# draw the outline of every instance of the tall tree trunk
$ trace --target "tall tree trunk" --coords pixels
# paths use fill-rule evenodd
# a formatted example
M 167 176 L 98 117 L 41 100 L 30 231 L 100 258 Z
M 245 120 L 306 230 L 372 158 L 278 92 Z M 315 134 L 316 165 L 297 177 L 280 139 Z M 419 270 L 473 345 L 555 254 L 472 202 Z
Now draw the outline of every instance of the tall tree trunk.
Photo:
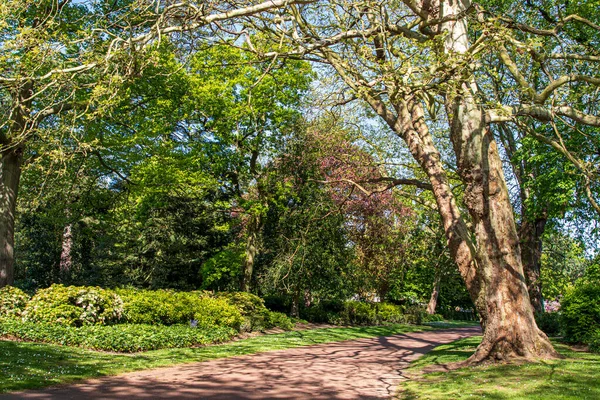
M 72 249 L 73 245 L 72 228 L 72 223 L 68 222 L 65 226 L 62 237 L 62 246 L 60 260 L 59 269 L 61 276 L 67 274 L 71 270 L 72 264 Z
M 486 307 L 478 306 L 478 311 L 486 312 L 483 341 L 470 359 L 471 364 L 486 360 L 503 360 L 515 357 L 535 358 L 556 356 L 555 351 L 545 334 L 539 330 L 536 324 L 525 281 L 516 226 L 502 167 L 502 163 L 493 136 L 486 126 L 484 110 L 479 106 L 477 99 L 477 88 L 474 80 L 468 79 L 450 91 L 446 98 L 446 112 L 449 117 L 451 138 L 456 156 L 459 176 L 466 186 L 464 200 L 472 220 L 476 246 L 475 257 Z M 445 47 L 450 57 L 459 57 L 468 51 L 469 44 L 466 18 L 444 23 L 443 28 L 447 33 Z M 441 2 L 441 17 L 461 15 L 470 4 L 467 0 L 461 1 Z
M 441 273 L 438 268 L 438 270 L 436 270 L 436 275 L 434 281 L 432 292 L 427 308 L 427 313 L 431 315 L 435 314 L 435 313 L 437 306 L 437 302 L 439 294 L 440 285 L 441 279 Z
M 11 125 L 7 136 L 0 135 L 0 169 L 1 173 L 0 180 L 0 200 L 1 204 L 0 215 L 0 287 L 14 284 L 14 230 L 16 206 L 24 148 L 22 144 L 12 142 L 12 136 L 24 135 L 27 130 L 29 111 L 32 100 L 33 82 L 24 82 L 14 93 Z
M 23 152 L 21 147 L 5 149 L 1 154 L 0 162 L 1 166 L 0 187 L 0 199 L 2 207 L 0 211 L 0 287 L 14 284 L 14 230 L 16 203 L 20 177 Z
M 300 290 L 297 286 L 293 294 L 292 299 L 291 310 L 290 315 L 295 318 L 299 318 L 299 312 L 300 294 Z
M 244 263 L 244 267 L 241 290 L 245 292 L 250 292 L 254 266 L 255 258 L 258 252 L 258 238 L 260 222 L 259 217 L 252 215 L 248 224 L 248 234 L 246 242 L 246 258 Z
M 541 265 L 542 243 L 542 236 L 544 232 L 547 221 L 546 213 L 544 211 L 540 217 L 536 218 L 532 221 L 524 215 L 520 228 L 519 233 L 522 255 L 522 261 L 530 300 L 535 312 L 540 313 L 544 312 L 542 290 L 540 273 Z

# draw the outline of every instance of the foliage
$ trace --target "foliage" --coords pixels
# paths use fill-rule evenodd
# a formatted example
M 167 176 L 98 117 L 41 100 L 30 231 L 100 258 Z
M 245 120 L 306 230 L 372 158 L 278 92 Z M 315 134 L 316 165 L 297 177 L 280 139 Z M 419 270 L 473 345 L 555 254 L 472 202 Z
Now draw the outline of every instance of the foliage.
M 242 269 L 245 257 L 245 253 L 241 247 L 233 243 L 207 260 L 202 265 L 200 272 L 202 280 L 202 288 L 208 290 L 224 291 L 227 290 L 234 290 L 238 288 L 241 279 Z
M 242 325 L 242 331 L 261 331 L 276 326 L 287 330 L 292 329 L 294 325 L 290 319 L 285 314 L 281 313 L 272 312 L 267 309 L 264 304 L 264 300 L 257 296 L 246 292 L 233 292 L 231 293 L 218 293 L 216 298 L 223 298 L 239 310 L 244 318 L 244 322 Z
M 424 368 L 432 368 L 466 360 L 472 354 L 482 338 L 475 337 L 461 340 L 437 347 L 432 351 L 415 361 L 405 373 L 408 378 L 401 383 L 398 393 L 400 399 L 424 399 L 433 400 L 479 398 L 533 400 L 564 400 L 595 399 L 600 397 L 600 356 L 580 351 L 575 351 L 564 345 L 554 343 L 555 348 L 564 358 L 535 363 L 524 363 L 482 366 L 449 370 L 445 367 L 443 372 L 423 372 Z
M 215 326 L 228 327 L 239 330 L 242 322 L 242 316 L 238 309 L 225 300 L 211 298 L 202 292 L 179 292 L 171 290 L 154 290 L 118 289 L 117 292 L 124 300 L 124 315 L 127 322 L 133 324 L 165 325 L 188 324 L 194 319 L 199 327 L 211 327 Z
M 422 319 L 423 323 L 437 322 L 441 322 L 445 320 L 444 319 L 443 315 L 439 314 L 426 314 L 422 316 L 424 317 Z
M 225 300 L 206 297 L 201 299 L 197 304 L 194 310 L 193 318 L 199 327 L 205 327 L 220 326 L 233 328 L 237 331 L 240 331 L 244 320 L 240 311 L 234 306 L 229 303 Z
M 589 281 L 582 279 L 563 297 L 561 304 L 561 312 L 563 328 L 565 335 L 565 339 L 576 342 L 580 342 L 587 343 L 600 327 L 600 282 L 595 280 Z
M 286 314 L 279 312 L 269 311 L 268 318 L 268 326 L 280 328 L 284 330 L 292 330 L 295 325 L 293 321 Z
M 344 302 L 330 301 L 324 301 L 310 307 L 301 308 L 301 317 L 309 321 L 342 325 L 376 325 L 388 323 L 405 323 L 420 324 L 422 321 L 421 313 L 425 311 L 414 309 L 404 313 L 403 307 L 388 303 L 373 303 L 358 301 L 348 301 Z
M 600 329 L 597 329 L 591 333 L 588 338 L 588 344 L 591 352 L 600 353 Z
M 108 326 L 91 325 L 78 327 L 51 324 L 36 322 L 25 322 L 5 320 L 0 323 L 0 336 L 16 337 L 23 340 L 82 347 L 99 350 L 122 352 L 134 352 L 168 348 L 188 347 L 221 342 L 228 340 L 237 332 L 233 329 L 222 326 L 192 328 L 188 325 L 158 326 L 139 324 L 123 324 Z
M 542 330 L 547 335 L 551 337 L 560 336 L 562 331 L 561 328 L 561 313 L 557 312 L 545 312 L 541 313 L 536 313 L 535 317 L 538 328 Z
M 553 299 L 566 293 L 569 288 L 574 285 L 577 280 L 583 276 L 588 265 L 583 244 L 563 233 L 553 230 L 551 230 L 543 236 L 543 252 L 541 256 L 541 275 L 543 295 L 545 299 Z
M 115 292 L 97 287 L 87 287 L 67 286 L 55 284 L 48 288 L 39 290 L 28 303 L 23 313 L 23 320 L 30 322 L 41 322 L 75 327 L 87 325 L 107 325 L 116 323 L 121 319 L 123 312 L 123 301 Z
M 0 289 L 0 317 L 20 317 L 31 297 L 20 289 L 10 286 L 6 286 Z

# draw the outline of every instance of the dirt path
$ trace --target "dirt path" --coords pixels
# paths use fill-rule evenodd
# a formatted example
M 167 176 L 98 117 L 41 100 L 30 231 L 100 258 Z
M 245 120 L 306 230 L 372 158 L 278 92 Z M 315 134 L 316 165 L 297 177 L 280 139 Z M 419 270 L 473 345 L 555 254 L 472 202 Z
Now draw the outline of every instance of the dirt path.
M 462 328 L 402 334 L 392 336 L 324 344 L 222 359 L 137 372 L 116 376 L 91 380 L 78 384 L 48 388 L 43 390 L 14 393 L 0 397 L 6 399 L 120 399 L 127 400 L 150 399 L 318 399 L 388 399 L 393 395 L 402 376 L 402 370 L 408 363 L 437 346 L 462 338 L 480 334 L 479 327 Z

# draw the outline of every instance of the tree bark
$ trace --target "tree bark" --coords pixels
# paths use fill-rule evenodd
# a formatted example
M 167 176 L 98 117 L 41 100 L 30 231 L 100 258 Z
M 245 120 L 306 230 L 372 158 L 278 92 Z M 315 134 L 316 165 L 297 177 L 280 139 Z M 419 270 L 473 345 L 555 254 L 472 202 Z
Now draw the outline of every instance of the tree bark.
M 66 274 L 71 270 L 72 262 L 72 249 L 73 245 L 72 228 L 72 223 L 67 223 L 64 229 L 62 237 L 62 246 L 60 259 L 59 270 L 61 275 Z
M 484 361 L 496 361 L 514 358 L 548 358 L 558 356 L 546 335 L 537 328 L 525 281 L 515 221 L 496 144 L 486 124 L 484 111 L 478 98 L 476 82 L 467 67 L 459 68 L 455 77 L 448 80 L 449 86 L 445 88 L 445 100 L 451 140 L 453 144 L 459 175 L 465 187 L 464 203 L 470 217 L 470 226 L 466 224 L 463 213 L 458 206 L 441 159 L 425 120 L 422 101 L 416 94 L 392 83 L 388 88 L 388 98 L 384 98 L 367 84 L 368 80 L 350 69 L 344 59 L 326 47 L 322 52 L 344 81 L 365 99 L 373 109 L 406 143 L 409 150 L 429 179 L 442 221 L 450 252 L 456 263 L 479 315 L 484 334 L 482 343 L 466 363 L 474 364 Z M 471 5 L 468 0 L 429 2 L 428 10 L 439 10 L 439 18 L 445 21 L 441 25 L 441 31 L 446 32 L 444 40 L 444 62 L 451 65 L 470 65 L 462 59 L 468 57 L 469 43 L 466 17 L 461 17 Z M 386 106 L 389 99 L 393 108 Z
M 483 340 L 468 363 L 476 363 L 489 360 L 504 360 L 521 357 L 532 359 L 543 357 L 553 357 L 557 355 L 545 334 L 539 330 L 536 324 L 525 281 L 518 235 L 500 158 L 494 138 L 486 125 L 484 111 L 477 100 L 477 88 L 473 79 L 466 79 L 446 94 L 446 110 L 450 124 L 450 134 L 457 160 L 458 172 L 465 186 L 464 202 L 472 220 L 476 246 L 475 254 L 485 306 L 476 303 L 479 312 L 485 311 Z M 466 18 L 444 23 L 442 29 L 447 32 L 445 47 L 450 57 L 458 57 L 467 52 L 469 46 Z M 459 15 L 471 5 L 467 0 L 461 1 L 441 2 L 441 17 Z
M 544 232 L 547 221 L 546 213 L 542 213 L 542 215 L 532 221 L 524 215 L 520 228 L 519 233 L 522 255 L 522 261 L 530 300 L 535 312 L 540 313 L 544 312 L 541 279 L 540 275 L 542 247 L 542 236 Z
M 0 188 L 0 199 L 2 207 L 0 211 L 0 287 L 14 284 L 14 227 L 17 196 L 21 172 L 21 167 L 23 152 L 21 147 L 9 148 L 2 152 L 0 160 L 1 167 Z
M 1 135 L 0 140 L 0 169 L 1 173 L 0 180 L 0 200 L 1 204 L 0 215 L 0 287 L 14 284 L 14 229 L 16 205 L 20 179 L 24 147 L 21 143 L 12 143 L 12 135 L 22 135 L 26 132 L 30 108 L 32 100 L 33 82 L 24 82 L 14 93 L 11 125 L 7 136 Z
M 433 287 L 432 293 L 428 304 L 426 312 L 431 315 L 435 314 L 439 292 L 441 279 L 441 275 L 440 271 L 436 271 L 436 274 L 434 282 Z
M 241 291 L 250 292 L 251 288 L 255 258 L 258 252 L 259 217 L 252 215 L 248 224 L 248 235 L 246 241 L 246 258 L 244 264 L 243 278 L 242 280 Z

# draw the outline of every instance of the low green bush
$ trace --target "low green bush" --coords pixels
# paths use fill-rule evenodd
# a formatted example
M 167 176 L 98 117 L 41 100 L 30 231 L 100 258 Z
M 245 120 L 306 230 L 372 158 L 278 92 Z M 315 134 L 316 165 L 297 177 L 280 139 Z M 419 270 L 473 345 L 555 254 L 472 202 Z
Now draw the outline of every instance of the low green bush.
M 117 292 L 124 300 L 124 313 L 126 322 L 133 324 L 164 325 L 188 324 L 194 319 L 198 327 L 207 327 L 220 326 L 233 328 L 239 330 L 243 322 L 243 317 L 238 308 L 231 304 L 226 299 L 212 298 L 203 292 L 178 292 L 170 290 L 154 290 L 118 289 Z
M 181 348 L 222 342 L 228 340 L 236 334 L 235 329 L 224 327 L 200 328 L 194 328 L 184 325 L 162 326 L 154 326 L 139 324 L 124 324 L 108 326 L 92 325 L 77 327 L 43 323 L 22 322 L 15 320 L 2 320 L 0 324 L 0 336 L 16 338 L 23 340 L 83 347 L 97 350 L 121 352 L 134 352 L 168 348 Z
M 292 330 L 295 325 L 294 323 L 286 314 L 278 312 L 269 311 L 268 318 L 268 327 L 278 327 L 284 330 Z
M 201 298 L 201 300 L 195 304 L 193 319 L 197 321 L 198 327 L 205 327 L 209 328 L 215 326 L 229 327 L 240 331 L 244 319 L 240 311 L 234 306 L 228 303 L 226 299 L 210 298 Z
M 349 301 L 344 304 L 344 309 L 342 312 L 343 318 L 351 325 L 375 325 L 379 323 L 377 316 L 377 312 L 376 308 L 374 304 L 370 303 L 355 301 Z
M 48 288 L 39 290 L 27 304 L 22 314 L 24 320 L 30 322 L 41 322 L 71 326 L 98 325 L 106 325 L 118 322 L 121 318 L 123 313 L 123 301 L 115 292 L 97 287 L 64 286 L 59 284 L 55 284 Z
M 553 312 L 551 313 L 547 312 L 535 313 L 535 318 L 538 328 L 551 337 L 560 336 L 561 334 L 561 313 L 557 312 Z
M 30 296 L 18 288 L 10 286 L 6 286 L 0 289 L 0 317 L 20 317 L 30 299 Z
M 403 313 L 403 307 L 389 303 L 372 303 L 357 301 L 348 301 L 342 303 L 338 302 L 332 303 L 318 304 L 305 308 L 301 309 L 301 317 L 309 321 L 319 323 L 326 323 L 338 325 L 376 325 L 388 323 L 412 323 L 417 324 L 422 322 L 422 315 L 424 312 L 419 311 L 418 315 Z
M 588 340 L 588 344 L 591 352 L 600 353 L 600 329 L 598 329 L 589 335 Z
M 215 294 L 217 298 L 226 300 L 230 304 L 236 307 L 241 313 L 244 319 L 241 330 L 244 331 L 261 331 L 269 328 L 273 326 L 270 321 L 269 316 L 269 311 L 264 304 L 264 300 L 257 296 L 246 292 L 222 292 Z
M 194 318 L 195 311 L 198 307 L 198 304 L 205 295 L 200 292 L 178 292 L 171 290 L 146 290 L 128 288 L 115 290 L 122 297 L 124 304 L 124 318 L 127 323 L 136 324 L 163 325 L 186 324 Z
M 600 330 L 600 282 L 596 281 L 578 281 L 574 287 L 567 292 L 561 302 L 561 324 L 565 335 L 565 339 L 575 342 L 588 343 L 598 330 Z
M 236 307 L 241 313 L 244 319 L 241 330 L 244 331 L 262 331 L 274 327 L 279 327 L 285 330 L 293 330 L 294 324 L 290 318 L 283 313 L 270 311 L 265 306 L 264 300 L 257 296 L 246 292 L 222 292 L 215 294 L 216 298 L 227 300 L 231 305 Z
M 401 307 L 397 305 L 389 303 L 379 303 L 377 309 L 378 317 L 381 322 L 396 323 L 404 323 L 406 320 L 406 318 Z
M 444 321 L 444 317 L 440 314 L 431 314 L 425 313 L 427 314 L 424 314 L 422 322 L 435 322 Z

